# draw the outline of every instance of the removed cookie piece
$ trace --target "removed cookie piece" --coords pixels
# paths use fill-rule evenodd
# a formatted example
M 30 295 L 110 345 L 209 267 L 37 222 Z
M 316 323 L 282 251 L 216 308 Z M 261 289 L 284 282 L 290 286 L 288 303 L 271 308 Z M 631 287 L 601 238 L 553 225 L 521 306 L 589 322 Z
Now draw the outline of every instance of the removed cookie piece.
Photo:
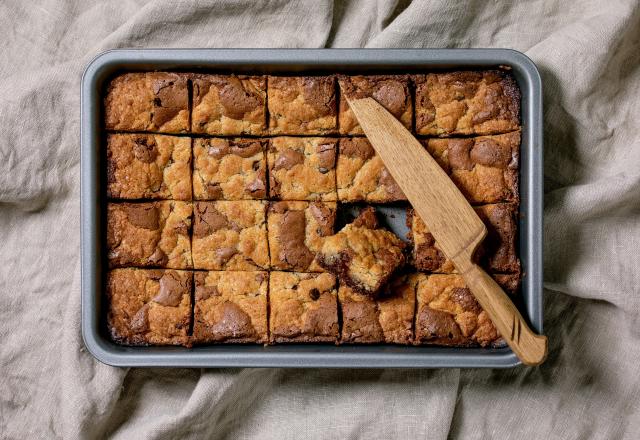
M 358 217 L 336 234 L 325 238 L 321 250 L 316 257 L 317 262 L 324 268 L 335 275 L 355 292 L 372 296 L 376 295 L 395 271 L 405 263 L 404 249 L 406 245 L 394 234 L 379 227 L 374 208 L 369 207 L 362 210 Z

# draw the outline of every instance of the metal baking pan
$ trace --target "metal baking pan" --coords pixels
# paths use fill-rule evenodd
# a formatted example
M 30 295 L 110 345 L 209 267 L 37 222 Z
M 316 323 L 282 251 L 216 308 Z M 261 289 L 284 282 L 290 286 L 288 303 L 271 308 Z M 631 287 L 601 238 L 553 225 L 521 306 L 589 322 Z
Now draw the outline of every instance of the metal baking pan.
M 430 346 L 410 347 L 386 345 L 359 346 L 307 345 L 284 345 L 268 346 L 220 345 L 189 348 L 177 347 L 125 347 L 112 343 L 106 333 L 104 322 L 104 277 L 107 266 L 104 253 L 104 215 L 106 204 L 104 181 L 103 133 L 101 121 L 102 99 L 105 82 L 118 71 L 157 70 L 208 71 L 246 73 L 358 73 L 362 74 L 391 72 L 404 73 L 449 69 L 493 68 L 499 66 L 511 68 L 522 93 L 522 133 L 520 177 L 520 216 L 519 251 L 524 273 L 521 291 L 523 315 L 537 332 L 542 332 L 543 315 L 542 302 L 542 241 L 543 155 L 541 78 L 534 63 L 520 52 L 502 49 L 191 49 L 110 50 L 98 56 L 87 67 L 82 78 L 81 103 L 81 177 L 82 332 L 86 347 L 99 361 L 116 366 L 219 367 L 336 367 L 359 368 L 512 367 L 520 363 L 510 348 L 451 348 Z

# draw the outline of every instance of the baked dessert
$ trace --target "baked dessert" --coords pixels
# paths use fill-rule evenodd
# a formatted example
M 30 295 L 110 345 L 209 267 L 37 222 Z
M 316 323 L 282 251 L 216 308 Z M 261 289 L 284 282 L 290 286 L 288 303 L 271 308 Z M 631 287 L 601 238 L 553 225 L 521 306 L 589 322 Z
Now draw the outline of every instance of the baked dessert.
M 268 342 L 267 319 L 267 299 L 268 273 L 259 271 L 239 272 L 228 271 L 216 272 L 198 272 L 194 273 L 195 291 L 194 322 L 192 339 L 194 343 L 264 343 Z
M 130 266 L 145 267 L 158 267 L 178 269 L 187 269 L 192 267 L 192 260 L 190 238 L 190 233 L 192 217 L 192 206 L 190 202 L 174 201 L 157 201 L 138 203 L 109 203 L 107 209 L 107 242 L 109 266 L 114 267 Z
M 269 326 L 271 343 L 296 342 L 336 342 L 339 335 L 337 296 L 337 285 L 335 277 L 328 273 L 313 273 L 281 272 L 275 271 L 270 273 L 269 284 L 269 297 L 270 305 Z
M 493 273 L 519 273 L 520 265 L 516 250 L 517 221 L 516 217 L 517 209 L 515 205 L 503 203 L 474 207 L 475 211 L 487 227 L 487 235 L 476 252 L 476 258 L 481 266 Z M 445 256 L 425 224 L 413 210 L 409 209 L 407 213 L 407 225 L 410 229 L 409 238 L 413 245 L 412 262 L 417 269 L 421 271 L 437 273 L 452 273 L 456 272 L 452 262 Z
M 266 177 L 266 140 L 256 139 L 249 139 L 195 138 L 193 148 L 194 161 L 193 174 L 193 183 L 194 199 L 199 200 L 228 200 L 265 199 L 267 186 Z
M 424 274 L 417 274 L 417 305 L 415 323 L 415 344 L 430 344 L 454 346 L 497 346 L 504 344 L 487 314 L 480 306 L 475 298 L 459 275 L 441 274 L 428 275 Z M 512 296 L 515 292 L 513 288 L 518 286 L 518 275 L 493 275 L 494 279 Z
M 189 104 L 187 82 L 187 77 L 182 74 L 163 72 L 143 72 L 141 73 L 125 73 L 114 78 L 108 85 L 105 101 L 105 125 L 108 130 L 131 131 L 151 131 L 167 133 L 183 133 L 189 131 Z
M 191 76 L 193 92 L 193 100 L 191 122 L 191 132 L 213 135 L 241 135 L 245 134 L 256 135 L 263 134 L 266 130 L 266 78 L 262 76 L 248 76 L 196 74 Z
M 319 135 L 335 133 L 337 129 L 336 88 L 334 76 L 300 76 L 296 77 L 268 76 L 268 89 L 269 129 L 271 134 L 308 135 Z
M 413 342 L 413 323 L 415 304 L 416 275 L 408 275 L 404 274 L 393 278 L 385 288 L 385 292 L 376 299 L 355 292 L 346 285 L 340 285 L 338 295 L 342 319 L 340 343 L 382 343 L 409 344 Z
M 300 272 L 321 272 L 321 268 L 315 260 L 316 253 L 320 250 L 323 238 L 333 234 L 337 207 L 335 202 L 278 201 L 280 202 L 271 202 L 267 214 L 267 225 L 271 267 L 278 270 L 288 270 Z
M 107 139 L 107 194 L 108 198 L 125 199 L 158 199 L 191 200 L 192 195 L 191 174 L 191 142 L 190 138 L 163 135 L 145 134 L 108 134 Z
M 260 201 L 247 200 L 243 201 L 194 202 L 194 224 L 192 237 L 193 261 L 195 269 L 252 271 L 269 268 L 269 256 L 267 242 L 266 217 L 266 202 Z
M 107 326 L 112 339 L 120 344 L 133 345 L 188 345 L 189 341 L 188 333 L 191 321 L 191 303 L 192 275 L 191 271 L 129 268 L 119 268 L 107 273 L 107 291 L 108 305 Z
M 339 143 L 338 156 L 336 170 L 338 199 L 343 202 L 356 202 L 385 203 L 406 200 L 406 197 L 383 163 L 367 139 L 355 137 L 353 138 L 340 138 Z
M 516 81 L 510 73 L 498 70 L 489 70 L 485 71 L 461 71 L 415 75 L 415 116 L 416 132 L 421 135 L 440 136 L 465 135 L 486 135 L 504 133 L 517 130 L 520 124 L 520 94 Z
M 334 235 L 324 239 L 321 250 L 315 258 L 319 265 L 339 278 L 340 282 L 348 286 L 357 293 L 375 296 L 385 284 L 396 270 L 404 264 L 405 260 L 404 252 L 405 244 L 392 232 L 379 228 L 374 208 L 370 207 L 363 210 L 357 218 Z
M 518 202 L 518 178 L 520 131 L 518 130 L 507 134 L 469 138 L 433 139 L 423 142 L 428 151 L 447 173 L 465 196 L 470 202 L 479 204 L 503 202 Z
M 337 149 L 337 139 L 314 137 L 307 138 L 297 137 L 277 137 L 271 139 L 268 154 L 269 178 L 269 191 L 272 198 L 284 200 L 308 200 L 337 201 L 335 168 Z
M 349 106 L 346 98 L 353 99 L 359 99 L 369 97 L 373 98 L 397 118 L 410 130 L 412 129 L 413 108 L 409 84 L 409 75 L 384 75 L 352 76 L 340 75 L 338 80 L 340 88 L 340 101 L 339 120 L 340 134 L 347 135 L 361 135 L 363 131 Z

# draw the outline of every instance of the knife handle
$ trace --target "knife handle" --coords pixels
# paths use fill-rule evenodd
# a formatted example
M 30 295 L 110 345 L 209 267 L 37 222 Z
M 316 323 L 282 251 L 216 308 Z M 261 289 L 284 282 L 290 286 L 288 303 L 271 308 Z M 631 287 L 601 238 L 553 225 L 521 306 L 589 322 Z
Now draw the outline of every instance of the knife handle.
M 467 285 L 482 307 L 488 314 L 497 329 L 508 344 L 525 365 L 534 366 L 541 364 L 546 359 L 548 348 L 547 337 L 533 332 L 527 324 L 511 300 L 494 279 L 475 263 L 468 260 L 457 267 Z

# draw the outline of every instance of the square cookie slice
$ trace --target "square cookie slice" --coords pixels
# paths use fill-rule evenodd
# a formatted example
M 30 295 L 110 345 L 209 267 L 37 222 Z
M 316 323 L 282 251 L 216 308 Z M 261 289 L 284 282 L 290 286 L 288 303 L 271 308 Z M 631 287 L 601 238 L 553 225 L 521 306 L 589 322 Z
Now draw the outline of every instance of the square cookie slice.
M 358 202 L 363 201 L 373 203 L 385 203 L 406 200 L 406 197 L 383 163 L 381 158 L 376 154 L 374 149 L 366 138 L 340 138 L 336 171 L 337 175 L 337 191 L 339 200 L 345 202 Z
M 245 134 L 256 135 L 264 134 L 266 130 L 266 78 L 262 76 L 248 76 L 196 74 L 192 76 L 193 92 L 193 105 L 191 127 L 191 132 L 214 135 L 241 135 Z
M 415 121 L 417 134 L 437 136 L 500 134 L 516 130 L 520 127 L 520 91 L 512 75 L 503 71 L 491 70 L 489 71 L 459 71 L 443 73 L 435 73 L 415 76 Z
M 268 342 L 267 321 L 267 299 L 268 273 L 259 271 L 243 272 L 225 271 L 221 272 L 198 272 L 194 273 L 195 291 L 194 322 L 192 339 L 194 343 L 264 343 Z
M 505 344 L 487 314 L 481 307 L 460 276 L 456 275 L 434 274 L 435 275 L 418 274 L 417 289 L 417 307 L 415 325 L 415 343 L 454 346 L 499 346 Z M 514 295 L 519 283 L 519 275 L 493 275 L 494 279 L 509 295 Z
M 310 135 L 329 134 L 337 132 L 337 118 L 335 76 L 315 76 L 293 77 L 268 76 L 268 88 L 269 130 L 271 134 Z
M 406 244 L 392 232 L 379 228 L 376 217 L 374 208 L 370 207 L 363 210 L 353 223 L 347 225 L 335 235 L 324 238 L 321 250 L 317 255 L 316 259 L 320 266 L 337 276 L 342 283 L 348 286 L 356 292 L 375 297 L 395 271 L 405 263 L 404 249 Z
M 147 72 L 145 73 L 127 73 L 117 76 L 109 83 L 105 100 L 105 125 L 108 130 L 131 131 L 154 131 L 168 133 L 186 133 L 189 129 L 189 108 L 187 82 L 187 77 L 182 74 L 163 72 Z
M 191 244 L 189 234 L 192 222 L 192 206 L 191 202 L 171 201 L 159 201 L 157 202 L 131 203 L 109 203 L 107 210 L 107 235 L 108 257 L 110 267 L 134 266 L 143 267 L 161 267 L 177 269 L 187 269 L 192 267 Z
M 413 340 L 413 322 L 414 318 L 416 279 L 415 275 L 399 275 L 392 279 L 382 295 L 374 300 L 369 296 L 356 293 L 346 285 L 339 286 L 338 296 L 342 318 L 341 343 L 382 343 L 411 344 Z
M 388 75 L 354 76 L 339 75 L 340 92 L 339 129 L 341 135 L 360 135 L 364 133 L 350 107 L 346 98 L 357 99 L 369 97 L 373 98 L 404 124 L 407 129 L 412 130 L 413 107 L 409 85 L 409 77 L 405 75 Z
M 246 139 L 196 138 L 194 142 L 193 152 L 194 156 L 193 182 L 194 198 L 198 200 L 229 200 L 266 199 L 266 140 L 256 139 Z
M 269 191 L 272 198 L 283 200 L 310 200 L 337 201 L 335 166 L 337 149 L 337 139 L 314 137 L 309 138 L 291 137 L 277 137 L 270 140 L 268 159 L 270 187 Z
M 269 289 L 270 312 L 269 323 L 271 343 L 296 342 L 333 342 L 337 341 L 339 334 L 337 303 L 337 284 L 334 276 L 327 273 L 270 272 Z
M 519 130 L 507 134 L 469 138 L 433 139 L 423 142 L 428 151 L 447 173 L 465 196 L 472 203 L 481 204 L 503 202 L 515 202 L 519 201 L 518 180 L 520 134 Z
M 269 268 L 269 257 L 267 240 L 266 217 L 266 201 L 239 201 L 194 202 L 194 224 L 192 241 L 194 269 L 251 271 Z
M 480 245 L 476 255 L 477 260 L 481 266 L 492 272 L 503 273 L 520 273 L 520 264 L 516 247 L 517 231 L 516 204 L 498 204 L 486 205 L 475 207 L 475 211 L 487 227 L 487 236 Z M 413 263 L 418 270 L 422 271 L 440 273 L 452 273 L 456 272 L 453 264 L 440 249 L 437 243 L 425 224 L 411 208 L 407 214 L 407 225 L 410 230 L 410 239 L 413 244 Z
M 335 202 L 329 202 L 280 201 L 270 203 L 267 214 L 267 224 L 271 265 L 273 269 L 303 272 L 322 272 L 322 269 L 315 260 L 316 253 L 321 249 L 323 237 L 333 235 L 337 207 Z
M 163 135 L 125 134 L 109 134 L 107 138 L 107 196 L 111 198 L 124 199 L 158 199 L 191 200 L 192 195 L 191 174 L 191 140 L 187 138 Z
M 192 272 L 177 270 L 124 268 L 111 270 L 107 275 L 108 327 L 112 339 L 118 343 L 128 345 L 188 345 L 188 333 L 191 321 L 191 306 Z

